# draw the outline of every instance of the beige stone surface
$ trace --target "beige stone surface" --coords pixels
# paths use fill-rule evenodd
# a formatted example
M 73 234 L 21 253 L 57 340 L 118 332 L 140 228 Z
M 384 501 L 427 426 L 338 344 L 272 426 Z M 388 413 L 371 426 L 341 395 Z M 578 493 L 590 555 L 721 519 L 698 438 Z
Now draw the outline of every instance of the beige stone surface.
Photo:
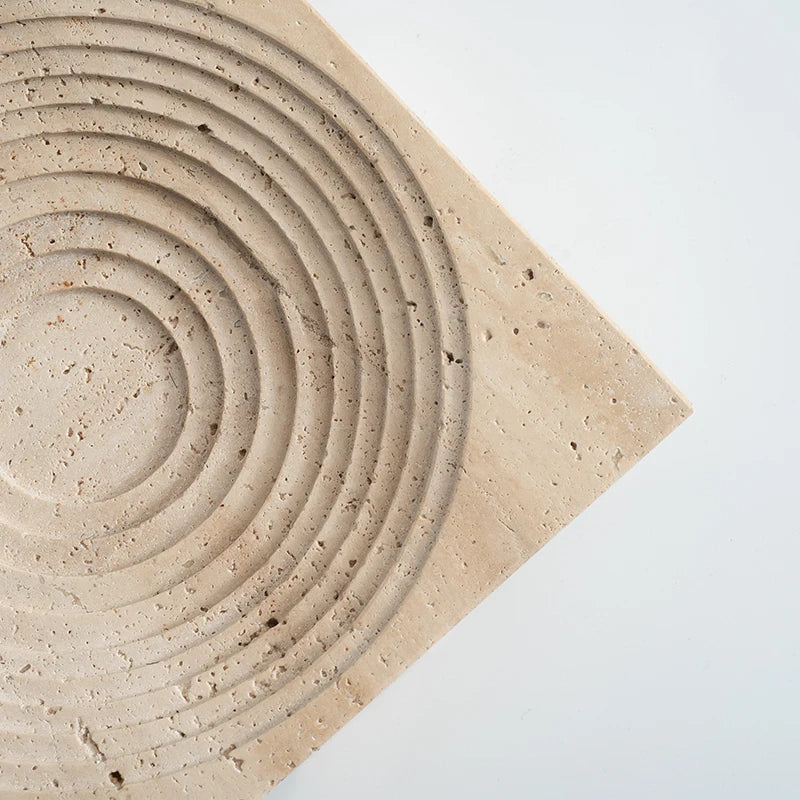
M 301 0 L 17 0 L 0 4 L 0 565 L 0 798 L 257 798 L 299 764 L 486 595 L 687 416 L 688 404 Z

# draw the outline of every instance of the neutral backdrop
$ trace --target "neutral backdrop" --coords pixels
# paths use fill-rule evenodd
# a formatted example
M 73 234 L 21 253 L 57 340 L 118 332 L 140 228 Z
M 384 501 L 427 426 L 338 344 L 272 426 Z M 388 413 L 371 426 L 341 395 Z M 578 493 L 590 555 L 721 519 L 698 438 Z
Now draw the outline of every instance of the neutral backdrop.
M 716 0 L 547 0 L 313 0 L 318 9 L 563 267 L 694 402 L 696 414 L 272 793 L 268 800 L 533 799 L 539 800 L 800 798 L 800 525 L 795 507 L 800 473 L 798 326 L 800 292 L 800 1 Z

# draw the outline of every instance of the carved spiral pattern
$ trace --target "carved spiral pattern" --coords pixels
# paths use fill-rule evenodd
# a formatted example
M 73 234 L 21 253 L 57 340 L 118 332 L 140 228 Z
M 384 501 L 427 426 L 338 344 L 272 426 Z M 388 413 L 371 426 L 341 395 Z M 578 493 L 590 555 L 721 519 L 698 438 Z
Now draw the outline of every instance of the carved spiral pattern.
M 468 404 L 467 335 L 461 293 L 436 213 L 392 140 L 332 78 L 274 39 L 217 11 L 179 0 L 105 0 L 104 10 L 83 0 L 33 0 L 0 7 L 0 372 L 0 632 L 0 791 L 74 796 L 139 784 L 233 752 L 295 712 L 345 672 L 392 620 L 436 540 L 460 462 Z

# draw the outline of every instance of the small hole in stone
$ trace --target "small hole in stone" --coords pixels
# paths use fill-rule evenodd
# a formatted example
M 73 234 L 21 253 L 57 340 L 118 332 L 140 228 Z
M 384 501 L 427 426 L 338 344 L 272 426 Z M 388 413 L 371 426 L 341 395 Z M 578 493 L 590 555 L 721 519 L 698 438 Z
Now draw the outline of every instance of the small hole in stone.
M 433 228 L 434 222 L 434 218 L 429 215 L 425 217 L 423 221 L 425 226 L 429 228 Z
M 267 621 L 267 626 L 268 628 L 272 628 L 276 627 L 279 623 L 277 619 L 273 617 Z
M 533 280 L 535 276 L 534 277 L 534 273 L 532 269 L 528 269 L 523 273 L 524 277 L 528 280 Z
M 199 131 L 203 133 L 211 133 L 211 128 L 206 124 L 204 123 L 197 126 L 198 131 Z
M 245 449 L 241 449 L 239 452 L 239 457 L 243 459 L 247 454 L 247 450 Z
M 570 442 L 570 445 L 573 450 L 577 451 L 578 447 L 577 443 L 575 441 L 571 441 L 573 442 Z
M 124 779 L 119 771 L 112 771 L 109 775 L 109 779 L 113 785 L 118 788 L 122 787 L 124 783 Z
M 520 332 L 518 328 L 514 328 L 513 331 L 514 335 L 519 335 L 519 331 Z

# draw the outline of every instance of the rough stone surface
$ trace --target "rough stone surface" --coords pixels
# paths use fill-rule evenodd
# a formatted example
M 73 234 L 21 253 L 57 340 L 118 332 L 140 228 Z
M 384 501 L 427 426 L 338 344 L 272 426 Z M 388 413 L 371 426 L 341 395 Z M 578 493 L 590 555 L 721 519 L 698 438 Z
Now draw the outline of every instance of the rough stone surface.
M 301 0 L 16 0 L 0 4 L 0 389 L 0 798 L 178 797 L 255 798 L 277 783 L 689 413 L 681 397 Z

